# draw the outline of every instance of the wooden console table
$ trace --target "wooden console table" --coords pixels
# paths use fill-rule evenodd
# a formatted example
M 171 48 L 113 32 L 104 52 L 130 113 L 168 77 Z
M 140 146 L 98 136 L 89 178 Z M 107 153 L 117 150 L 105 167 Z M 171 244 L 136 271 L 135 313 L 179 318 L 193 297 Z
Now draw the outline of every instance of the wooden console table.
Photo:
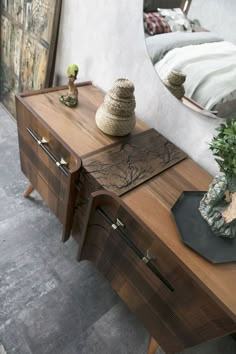
M 177 163 L 168 165 L 165 170 L 136 186 L 121 193 L 107 187 L 106 183 L 91 168 L 99 159 L 104 158 L 103 152 L 110 148 L 109 157 L 113 154 L 118 145 L 127 142 L 127 138 L 116 138 L 107 136 L 97 129 L 94 118 L 96 110 L 103 101 L 104 94 L 89 83 L 79 85 L 79 106 L 73 110 L 59 103 L 59 96 L 65 93 L 66 87 L 55 88 L 17 96 L 16 100 L 21 166 L 32 185 L 28 193 L 34 188 L 38 191 L 63 224 L 63 241 L 67 240 L 71 233 L 79 243 L 79 260 L 86 259 L 92 260 L 110 282 L 112 286 L 123 300 L 142 322 L 167 354 L 171 354 L 211 339 L 227 335 L 236 331 L 236 263 L 213 265 L 182 244 L 170 212 L 171 208 L 183 191 L 194 190 L 206 190 L 212 178 L 208 174 L 189 158 Z M 141 134 L 153 136 L 154 132 L 138 120 L 136 127 L 128 139 L 133 142 Z M 149 353 L 153 352 L 157 345 L 152 340 Z
M 26 198 L 32 192 L 34 188 L 38 191 L 47 204 L 63 224 L 63 241 L 67 240 L 71 234 L 77 191 L 75 182 L 78 178 L 81 165 L 81 158 L 110 144 L 117 142 L 118 139 L 107 136 L 100 131 L 96 126 L 94 117 L 97 109 L 102 103 L 104 98 L 104 94 L 89 82 L 78 84 L 79 94 L 79 107 L 70 109 L 59 102 L 59 97 L 67 92 L 67 86 L 36 91 L 29 93 L 16 95 L 16 111 L 19 141 L 21 165 L 22 170 L 29 180 L 31 184 L 25 193 Z M 134 135 L 146 129 L 146 126 L 139 120 L 132 134 Z

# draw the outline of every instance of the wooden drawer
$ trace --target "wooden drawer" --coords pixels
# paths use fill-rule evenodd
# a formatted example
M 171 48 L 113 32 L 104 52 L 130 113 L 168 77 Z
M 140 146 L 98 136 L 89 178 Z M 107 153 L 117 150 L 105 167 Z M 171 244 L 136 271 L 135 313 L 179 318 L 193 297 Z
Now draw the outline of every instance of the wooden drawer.
M 136 216 L 133 212 L 124 205 L 121 200 L 110 193 L 94 193 L 90 203 L 86 229 L 83 236 L 83 242 L 79 256 L 80 260 L 87 259 L 93 261 L 97 267 L 106 277 L 122 299 L 144 324 L 151 334 L 158 342 L 166 353 L 175 353 L 189 347 L 218 336 L 232 332 L 235 328 L 235 324 L 192 277 L 180 264 L 176 257 L 160 240 L 157 235 L 153 234 Z M 152 256 L 157 257 L 152 260 Z
M 40 176 L 44 179 L 53 191 L 62 201 L 65 196 L 66 191 L 66 187 L 68 180 L 68 171 L 65 167 L 64 172 L 60 170 L 56 164 L 38 144 L 32 139 L 30 135 L 26 133 L 22 133 L 19 130 L 18 134 L 20 150 L 20 154 L 22 151 L 27 158 L 28 158 L 32 165 Z M 25 173 L 28 178 L 30 179 L 28 175 Z
M 21 163 L 21 167 L 23 172 L 28 178 L 39 193 L 45 202 L 49 207 L 62 223 L 64 222 L 64 213 L 65 207 L 64 203 L 62 199 L 58 198 L 57 194 L 52 190 L 46 180 L 40 175 L 35 167 L 30 160 L 27 155 L 26 156 L 22 150 L 20 153 Z
M 92 175 L 85 170 L 83 166 L 80 171 L 79 176 L 76 182 L 76 187 L 78 191 L 77 196 L 75 208 L 75 212 L 73 225 L 72 234 L 73 238 L 80 244 L 81 238 L 82 233 L 84 229 L 87 212 L 89 203 L 89 200 L 91 193 L 101 190 L 101 186 Z
M 52 133 L 49 128 L 44 125 L 22 102 L 17 99 L 17 118 L 19 145 L 22 170 L 33 186 L 39 193 L 47 204 L 63 224 L 63 242 L 69 238 L 71 232 L 73 220 L 76 197 L 76 193 L 75 182 L 78 177 L 81 164 L 81 160 Z
M 33 140 L 36 146 L 38 142 L 42 141 L 43 137 L 47 142 L 47 144 L 38 145 L 38 151 L 42 150 L 43 145 L 50 153 L 59 163 L 62 158 L 67 164 L 67 168 L 73 172 L 78 166 L 78 160 L 60 140 L 60 138 L 55 136 L 51 132 L 49 128 L 47 127 L 24 105 L 19 101 L 17 99 L 17 112 L 21 112 L 17 114 L 17 121 L 18 129 L 24 137 L 29 137 L 28 141 L 33 144 Z

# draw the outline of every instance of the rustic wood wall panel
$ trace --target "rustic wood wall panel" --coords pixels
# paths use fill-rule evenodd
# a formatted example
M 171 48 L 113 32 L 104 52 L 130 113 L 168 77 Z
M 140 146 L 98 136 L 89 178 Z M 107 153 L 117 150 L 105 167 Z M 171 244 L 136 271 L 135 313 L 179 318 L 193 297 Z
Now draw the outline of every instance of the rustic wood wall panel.
M 26 91 L 48 87 L 52 82 L 52 75 L 54 63 L 54 58 L 58 29 L 61 4 L 61 0 L 1 0 L 1 26 L 0 57 L 0 99 L 9 111 L 15 116 L 15 94 Z

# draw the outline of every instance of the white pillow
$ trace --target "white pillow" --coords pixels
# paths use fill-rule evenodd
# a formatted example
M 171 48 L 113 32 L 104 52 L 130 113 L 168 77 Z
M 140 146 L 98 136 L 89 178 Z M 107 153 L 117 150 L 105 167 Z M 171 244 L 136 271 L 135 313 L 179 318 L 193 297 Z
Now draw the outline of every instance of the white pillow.
M 170 28 L 172 32 L 179 31 L 183 31 L 192 32 L 192 29 L 190 21 L 187 18 L 183 12 L 180 8 L 168 9 L 157 8 L 157 10 L 160 14 L 160 15 L 164 17 L 165 21 L 168 23 Z

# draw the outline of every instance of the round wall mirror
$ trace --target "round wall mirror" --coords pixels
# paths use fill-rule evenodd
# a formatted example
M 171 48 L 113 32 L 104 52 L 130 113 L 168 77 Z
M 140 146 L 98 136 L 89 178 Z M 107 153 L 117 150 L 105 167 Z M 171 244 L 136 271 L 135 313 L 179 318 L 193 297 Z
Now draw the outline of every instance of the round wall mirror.
M 145 38 L 148 52 L 153 65 L 156 72 L 164 84 L 175 97 L 194 110 L 210 116 L 212 115 L 224 118 L 236 117 L 236 36 L 234 15 L 236 10 L 236 0 L 206 0 L 144 0 L 143 14 Z

